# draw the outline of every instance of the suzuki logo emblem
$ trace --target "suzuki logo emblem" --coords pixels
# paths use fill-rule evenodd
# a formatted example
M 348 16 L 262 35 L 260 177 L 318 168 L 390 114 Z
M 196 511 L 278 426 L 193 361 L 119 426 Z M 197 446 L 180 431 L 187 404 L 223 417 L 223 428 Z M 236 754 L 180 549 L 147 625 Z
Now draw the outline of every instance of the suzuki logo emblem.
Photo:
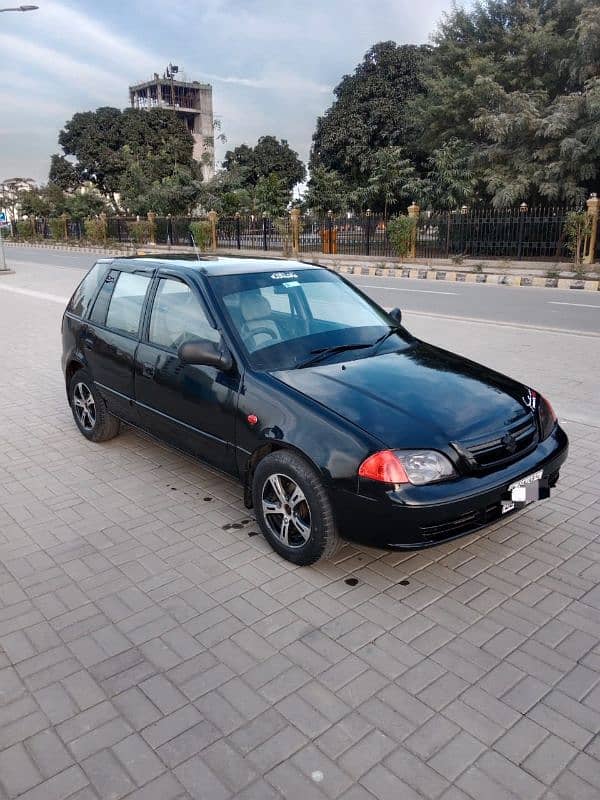
M 515 439 L 511 434 L 507 433 L 502 437 L 501 441 L 507 451 L 512 454 L 516 451 L 517 447 L 517 443 Z
M 529 389 L 527 393 L 523 398 L 524 404 L 533 411 L 535 411 L 537 403 L 537 397 L 536 393 Z

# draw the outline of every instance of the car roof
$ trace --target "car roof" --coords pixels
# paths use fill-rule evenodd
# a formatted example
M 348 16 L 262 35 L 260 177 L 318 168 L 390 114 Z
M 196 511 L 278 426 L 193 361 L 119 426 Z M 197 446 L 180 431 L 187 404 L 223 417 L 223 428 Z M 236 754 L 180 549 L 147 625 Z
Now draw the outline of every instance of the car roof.
M 284 259 L 262 258 L 202 257 L 198 260 L 191 260 L 180 258 L 166 258 L 149 254 L 145 257 L 129 257 L 121 259 L 113 259 L 112 263 L 116 266 L 119 262 L 123 262 L 134 269 L 138 262 L 140 267 L 148 268 L 150 262 L 154 262 L 154 265 L 175 270 L 184 274 L 201 274 L 211 277 L 227 275 L 235 275 L 276 271 L 286 273 L 290 271 L 306 270 L 319 268 L 318 265 L 308 264 Z

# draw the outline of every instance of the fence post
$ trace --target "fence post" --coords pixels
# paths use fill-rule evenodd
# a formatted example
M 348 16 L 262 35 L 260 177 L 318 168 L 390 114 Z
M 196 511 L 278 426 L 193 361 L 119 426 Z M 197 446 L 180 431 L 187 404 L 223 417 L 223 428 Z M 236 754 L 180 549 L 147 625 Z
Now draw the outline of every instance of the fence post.
M 588 247 L 583 259 L 583 263 L 590 264 L 594 263 L 595 259 L 599 218 L 600 200 L 596 193 L 591 193 L 590 197 L 587 201 L 587 212 L 591 219 L 591 228 L 588 240 Z
M 101 237 L 104 247 L 107 243 L 108 223 L 107 216 L 105 212 L 102 212 L 98 215 L 102 225 Z
M 170 248 L 173 244 L 173 236 L 172 215 L 168 213 L 167 218 L 167 243 Z
M 415 220 L 411 236 L 410 252 L 409 254 L 411 258 L 416 258 L 417 225 L 417 223 L 420 211 L 420 207 L 419 207 L 414 200 L 413 202 L 407 209 L 409 217 Z
M 518 240 L 518 246 L 517 259 L 520 260 L 522 259 L 522 251 L 523 239 L 525 216 L 528 211 L 528 206 L 524 201 L 519 208 L 519 217 Z
M 371 210 L 368 208 L 366 211 L 366 255 L 369 256 L 370 254 L 371 224 Z
M 263 211 L 262 216 L 262 230 L 263 250 L 268 251 L 267 232 L 267 213 Z
M 65 211 L 61 216 L 62 222 L 63 220 L 64 240 L 68 242 L 69 234 L 69 227 L 68 229 L 69 216 Z
M 149 243 L 152 245 L 156 245 L 156 220 L 157 216 L 155 212 L 150 211 L 147 213 L 147 217 L 149 225 Z
M 215 210 L 208 211 L 208 218 L 210 222 L 211 228 L 211 249 L 216 252 L 218 246 L 217 231 L 217 225 L 218 215 Z
M 236 211 L 235 217 L 236 239 L 237 249 L 240 250 L 241 246 L 240 213 Z
M 292 255 L 294 257 L 298 257 L 300 249 L 300 208 L 295 207 L 290 210 L 291 237 Z

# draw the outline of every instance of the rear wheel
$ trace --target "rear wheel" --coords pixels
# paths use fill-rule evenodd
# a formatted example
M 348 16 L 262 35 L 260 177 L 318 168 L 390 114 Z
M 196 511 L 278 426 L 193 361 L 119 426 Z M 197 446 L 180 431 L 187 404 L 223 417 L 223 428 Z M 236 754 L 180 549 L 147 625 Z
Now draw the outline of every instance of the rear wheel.
M 329 497 L 318 475 L 306 461 L 294 453 L 286 451 L 278 451 L 267 456 L 258 464 L 253 477 L 253 503 L 257 519 L 265 537 L 274 550 L 291 562 L 300 565 L 309 565 L 322 558 L 331 557 L 339 547 L 340 542 Z
M 120 425 L 119 420 L 109 413 L 103 400 L 100 396 L 89 373 L 83 369 L 79 369 L 72 377 L 69 384 L 69 400 L 75 422 L 81 433 L 90 441 L 99 442 L 106 441 L 114 437 L 119 433 Z

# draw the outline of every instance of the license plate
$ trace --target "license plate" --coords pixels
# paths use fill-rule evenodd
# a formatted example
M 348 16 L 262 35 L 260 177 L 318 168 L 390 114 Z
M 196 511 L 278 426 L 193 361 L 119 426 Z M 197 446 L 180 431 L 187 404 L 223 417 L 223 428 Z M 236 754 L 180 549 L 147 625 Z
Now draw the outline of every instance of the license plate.
M 511 503 L 528 503 L 540 499 L 540 480 L 543 474 L 543 470 L 539 470 L 511 484 L 508 488 Z
M 511 500 L 502 500 L 501 503 L 501 514 L 505 514 L 511 511 L 515 508 L 515 503 Z

